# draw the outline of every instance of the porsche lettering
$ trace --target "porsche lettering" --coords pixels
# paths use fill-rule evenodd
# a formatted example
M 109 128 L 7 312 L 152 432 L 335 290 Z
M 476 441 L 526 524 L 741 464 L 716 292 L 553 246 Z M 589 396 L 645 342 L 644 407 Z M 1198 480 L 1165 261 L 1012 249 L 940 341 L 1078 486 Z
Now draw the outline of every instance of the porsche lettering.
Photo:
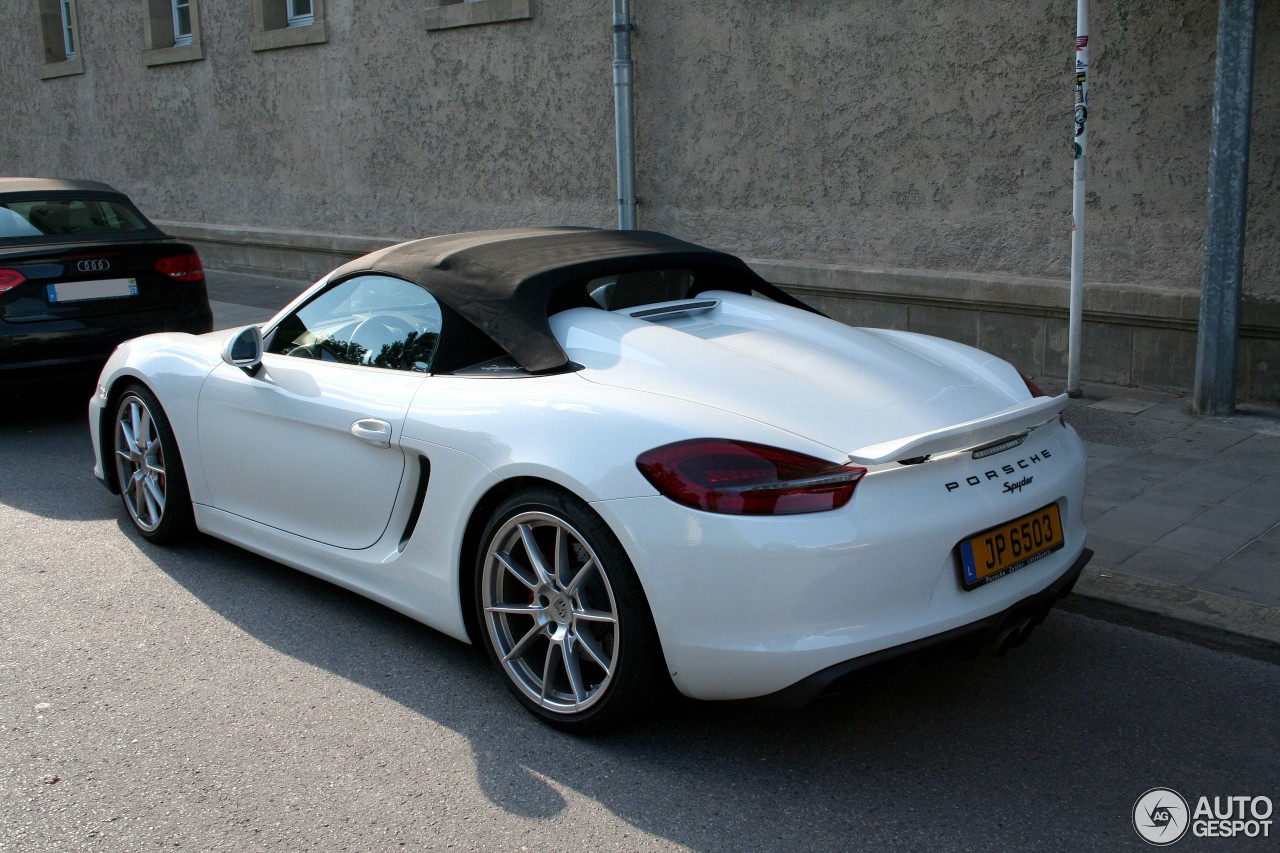
M 962 486 L 975 487 L 989 481 L 1003 481 L 1008 478 L 1050 459 L 1053 455 L 1049 449 L 1044 449 L 1039 452 L 1007 464 L 1002 465 L 999 469 L 991 469 L 978 474 L 968 476 L 962 481 L 950 481 L 945 484 L 946 492 L 952 492 L 959 490 Z M 1008 488 L 1004 491 L 1013 491 Z

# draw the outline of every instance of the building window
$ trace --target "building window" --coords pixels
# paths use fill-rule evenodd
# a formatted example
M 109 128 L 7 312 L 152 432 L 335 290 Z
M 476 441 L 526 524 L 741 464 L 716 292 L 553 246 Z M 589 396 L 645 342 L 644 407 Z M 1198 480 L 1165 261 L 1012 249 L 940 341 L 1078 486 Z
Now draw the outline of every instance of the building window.
M 327 42 L 327 29 L 324 0 L 252 0 L 254 16 L 254 29 L 251 35 L 251 48 L 256 51 L 267 50 Z
M 190 0 L 172 0 L 173 40 L 174 46 L 186 46 L 192 44 L 191 5 Z
M 40 38 L 41 60 L 39 76 L 44 79 L 83 73 L 83 62 L 77 34 L 78 30 L 76 0 L 37 0 L 36 7 Z
M 312 0 L 287 0 L 287 23 L 288 27 L 310 26 L 314 23 L 314 13 Z
M 200 34 L 199 13 L 199 0 L 145 0 L 146 17 L 144 23 L 144 65 L 153 66 L 203 59 Z
M 531 0 L 444 0 L 437 6 L 426 10 L 427 30 L 437 30 L 528 19 L 532 18 Z
M 59 11 L 61 18 L 61 32 L 64 50 L 64 59 L 69 60 L 74 60 L 76 56 L 75 45 L 75 33 L 72 22 L 71 0 L 59 0 Z

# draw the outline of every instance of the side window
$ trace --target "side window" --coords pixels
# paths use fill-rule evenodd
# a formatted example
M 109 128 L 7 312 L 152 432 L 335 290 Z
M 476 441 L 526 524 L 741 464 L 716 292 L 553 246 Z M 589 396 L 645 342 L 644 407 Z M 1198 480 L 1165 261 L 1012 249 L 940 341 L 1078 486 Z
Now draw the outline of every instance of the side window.
M 324 291 L 288 317 L 277 327 L 267 347 L 268 352 L 294 357 L 417 372 L 429 372 L 439 343 L 442 315 L 438 303 L 423 287 L 397 278 L 378 275 L 362 275 L 344 281 Z

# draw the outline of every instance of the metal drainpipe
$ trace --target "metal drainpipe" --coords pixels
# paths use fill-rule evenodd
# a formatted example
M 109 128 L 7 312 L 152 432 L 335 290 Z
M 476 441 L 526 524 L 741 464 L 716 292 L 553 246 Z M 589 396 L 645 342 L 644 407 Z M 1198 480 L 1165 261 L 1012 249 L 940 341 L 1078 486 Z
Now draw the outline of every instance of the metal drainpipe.
M 1228 416 L 1235 412 L 1236 377 L 1247 208 L 1254 54 L 1257 11 L 1257 0 L 1220 0 L 1209 167 L 1201 299 L 1193 400 L 1197 414 Z
M 636 209 L 639 200 L 636 196 L 635 144 L 633 120 L 633 64 L 631 56 L 631 34 L 634 28 L 631 19 L 631 0 L 614 0 L 613 7 L 614 54 L 613 75 L 615 94 L 615 128 L 617 171 L 618 229 L 631 230 L 637 228 Z

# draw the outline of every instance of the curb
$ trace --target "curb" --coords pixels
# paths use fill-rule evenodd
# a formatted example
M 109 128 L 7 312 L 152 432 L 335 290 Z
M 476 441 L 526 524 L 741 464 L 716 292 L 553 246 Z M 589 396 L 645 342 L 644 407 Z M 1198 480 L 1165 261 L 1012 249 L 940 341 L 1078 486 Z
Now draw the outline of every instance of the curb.
M 1063 610 L 1189 641 L 1212 648 L 1280 664 L 1280 609 L 1105 569 L 1085 568 L 1072 593 L 1057 604 Z

